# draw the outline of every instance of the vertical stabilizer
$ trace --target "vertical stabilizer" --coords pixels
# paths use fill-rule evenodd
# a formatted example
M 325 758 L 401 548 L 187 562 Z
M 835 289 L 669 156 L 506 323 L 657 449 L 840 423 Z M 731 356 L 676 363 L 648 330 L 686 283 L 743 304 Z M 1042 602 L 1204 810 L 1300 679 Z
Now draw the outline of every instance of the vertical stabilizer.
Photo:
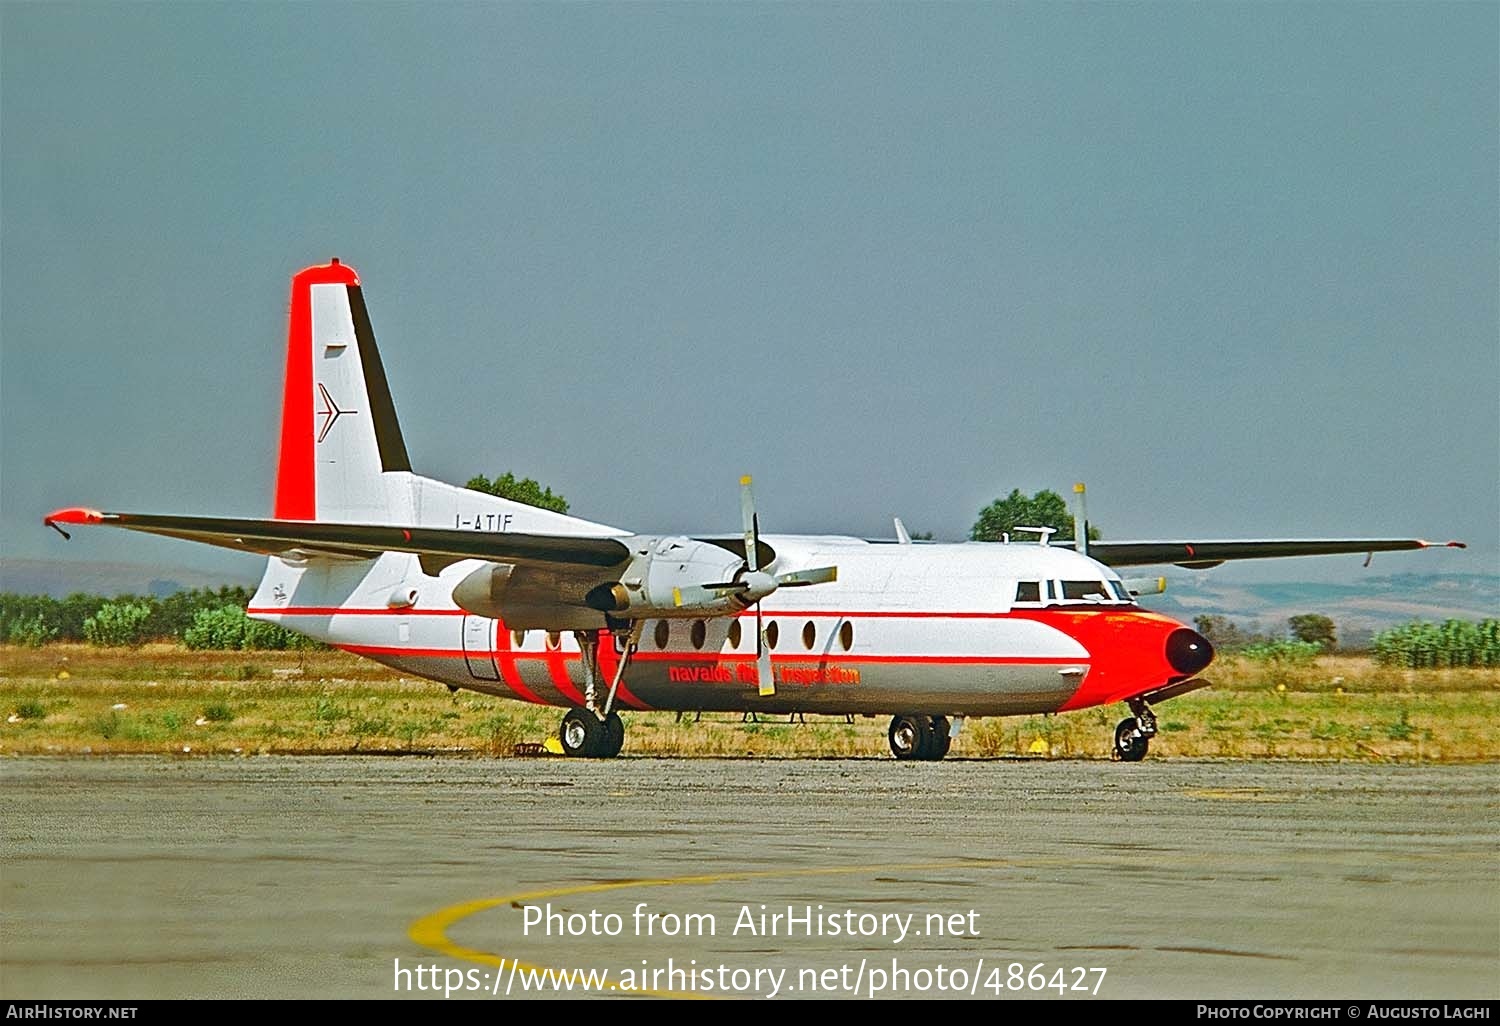
M 274 515 L 279 519 L 384 522 L 406 522 L 411 518 L 410 465 L 356 271 L 334 259 L 330 264 L 305 268 L 292 279 L 282 430 Z

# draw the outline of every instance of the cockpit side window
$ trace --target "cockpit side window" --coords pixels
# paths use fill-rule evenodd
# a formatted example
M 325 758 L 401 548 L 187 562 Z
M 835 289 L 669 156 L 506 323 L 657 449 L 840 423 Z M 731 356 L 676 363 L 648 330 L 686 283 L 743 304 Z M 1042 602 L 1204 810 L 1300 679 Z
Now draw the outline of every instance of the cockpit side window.
M 1041 599 L 1040 584 L 1034 581 L 1024 581 L 1017 584 L 1015 599 L 1015 603 L 1040 603 Z
M 1047 604 L 1078 605 L 1086 604 L 1133 605 L 1135 600 L 1120 581 L 1097 580 L 1068 580 L 1047 582 Z
M 1110 592 L 1102 581 L 1062 581 L 1063 600 L 1104 602 L 1110 600 Z

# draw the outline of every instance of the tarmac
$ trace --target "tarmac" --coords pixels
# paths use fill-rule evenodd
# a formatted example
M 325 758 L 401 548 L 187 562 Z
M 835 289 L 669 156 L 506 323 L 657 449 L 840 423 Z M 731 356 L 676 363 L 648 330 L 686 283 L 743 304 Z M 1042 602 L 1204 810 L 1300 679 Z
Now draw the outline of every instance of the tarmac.
M 872 760 L 297 758 L 102 758 L 1 760 L 0 998 L 334 997 L 498 1000 L 592 994 L 733 997 L 1210 998 L 1500 998 L 1500 767 L 1157 760 L 1137 764 L 1015 760 L 918 763 Z M 607 972 L 566 987 L 546 970 Z

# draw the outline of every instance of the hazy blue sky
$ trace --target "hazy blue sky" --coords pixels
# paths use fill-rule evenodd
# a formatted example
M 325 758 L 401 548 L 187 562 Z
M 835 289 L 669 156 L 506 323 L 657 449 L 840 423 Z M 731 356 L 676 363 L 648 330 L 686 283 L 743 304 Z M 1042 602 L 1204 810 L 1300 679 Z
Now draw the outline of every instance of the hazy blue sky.
M 416 470 L 452 480 L 513 470 L 559 489 L 580 515 L 639 530 L 736 530 L 738 474 L 754 472 L 766 530 L 890 534 L 889 517 L 957 539 L 995 495 L 1088 481 L 1094 518 L 1110 538 L 1381 535 L 1467 538 L 1471 551 L 1378 556 L 1374 571 L 1495 571 L 1500 547 L 1500 4 L 1453 4 L 16 4 L 0 6 L 1 534 L 5 555 L 245 567 L 205 547 L 94 530 L 66 544 L 39 521 L 53 507 L 269 515 L 290 274 L 336 254 L 359 270 Z M 1214 572 L 1354 580 L 1358 556 Z

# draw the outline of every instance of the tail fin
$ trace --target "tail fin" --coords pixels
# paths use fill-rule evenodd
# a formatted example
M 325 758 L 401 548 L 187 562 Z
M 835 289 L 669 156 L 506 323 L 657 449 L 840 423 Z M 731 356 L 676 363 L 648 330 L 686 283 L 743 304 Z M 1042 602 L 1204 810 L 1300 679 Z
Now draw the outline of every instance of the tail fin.
M 275 519 L 412 526 L 432 526 L 561 535 L 617 535 L 620 530 L 412 474 L 410 464 L 356 271 L 335 259 L 329 264 L 306 268 L 293 276 L 280 452 L 274 511 Z
M 382 475 L 412 470 L 355 269 L 334 260 L 329 264 L 306 268 L 293 277 L 279 463 L 274 512 L 276 519 L 399 522 L 410 517 L 410 491 L 405 478 L 393 482 Z

